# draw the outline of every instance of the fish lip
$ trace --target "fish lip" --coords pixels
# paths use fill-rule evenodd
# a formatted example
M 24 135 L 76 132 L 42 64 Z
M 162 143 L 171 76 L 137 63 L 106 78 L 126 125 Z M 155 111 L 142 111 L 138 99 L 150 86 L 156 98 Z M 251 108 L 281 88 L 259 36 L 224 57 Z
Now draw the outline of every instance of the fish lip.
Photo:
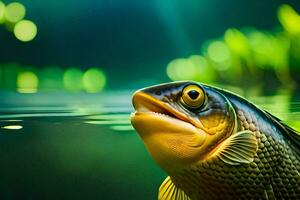
M 136 115 L 147 114 L 151 114 L 156 115 L 160 114 L 176 119 L 192 124 L 189 118 L 184 114 L 178 111 L 172 107 L 156 98 L 148 94 L 141 91 L 136 91 L 138 92 L 135 92 L 132 98 L 132 103 L 136 111 L 132 114 L 132 116 Z

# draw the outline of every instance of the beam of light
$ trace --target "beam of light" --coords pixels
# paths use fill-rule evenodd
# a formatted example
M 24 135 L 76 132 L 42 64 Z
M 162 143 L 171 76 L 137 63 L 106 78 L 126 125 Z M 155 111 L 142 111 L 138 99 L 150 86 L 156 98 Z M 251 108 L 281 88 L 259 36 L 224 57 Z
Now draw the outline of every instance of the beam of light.
M 300 18 L 299 14 L 289 5 L 285 4 L 279 7 L 277 15 L 280 22 L 283 27 L 288 33 L 296 35 L 300 33 Z
M 37 92 L 37 90 L 39 82 L 38 78 L 34 72 L 29 71 L 25 71 L 18 74 L 17 79 L 17 91 L 21 93 L 33 93 Z
M 156 6 L 159 16 L 169 32 L 170 36 L 177 51 L 180 54 L 187 52 L 189 52 L 193 49 L 192 46 L 193 46 L 189 37 L 185 29 L 183 22 L 183 18 L 179 15 L 178 10 L 176 7 L 176 3 L 175 3 L 171 0 L 155 0 Z
M 4 129 L 17 130 L 21 129 L 24 127 L 20 125 L 6 125 L 8 126 L 4 126 L 0 128 Z
M 28 20 L 20 20 L 14 27 L 14 34 L 16 38 L 23 42 L 27 42 L 32 40 L 36 37 L 37 33 L 37 27 L 32 21 Z
M 5 15 L 4 13 L 5 20 L 11 23 L 16 23 L 24 18 L 25 14 L 26 14 L 26 10 L 24 6 L 21 3 L 15 2 L 8 4 L 5 9 Z
M 106 77 L 103 71 L 97 68 L 91 68 L 84 73 L 83 78 L 83 86 L 86 92 L 91 93 L 95 93 L 101 91 L 102 91 L 106 84 Z
M 2 24 L 5 20 L 4 13 L 5 15 L 5 5 L 1 0 L 0 2 L 0 24 Z
M 82 82 L 82 78 L 83 74 L 80 69 L 74 68 L 68 68 L 64 73 L 63 78 L 63 82 L 65 89 L 73 92 L 77 92 L 81 91 L 83 87 Z

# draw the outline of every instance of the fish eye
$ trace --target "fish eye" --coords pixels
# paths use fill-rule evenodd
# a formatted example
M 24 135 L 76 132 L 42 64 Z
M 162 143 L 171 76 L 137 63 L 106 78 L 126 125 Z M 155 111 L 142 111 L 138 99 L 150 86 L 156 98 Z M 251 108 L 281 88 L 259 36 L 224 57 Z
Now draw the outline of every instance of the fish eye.
M 181 99 L 180 99 L 183 104 L 188 107 L 194 109 L 200 108 L 203 105 L 205 101 L 205 95 L 203 89 L 196 85 L 188 85 L 183 89 Z

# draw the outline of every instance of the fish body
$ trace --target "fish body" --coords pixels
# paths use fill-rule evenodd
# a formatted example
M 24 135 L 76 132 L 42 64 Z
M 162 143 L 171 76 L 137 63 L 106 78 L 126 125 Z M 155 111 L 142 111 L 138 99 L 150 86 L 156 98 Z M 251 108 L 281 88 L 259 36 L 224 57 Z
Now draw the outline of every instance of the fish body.
M 143 89 L 136 92 L 133 96 L 133 104 L 136 110 L 131 119 L 132 123 L 144 142 L 146 147 L 159 166 L 169 175 L 159 188 L 158 199 L 296 199 L 300 199 L 300 146 L 300 137 L 296 131 L 286 125 L 275 117 L 239 96 L 224 90 L 194 82 L 173 82 Z

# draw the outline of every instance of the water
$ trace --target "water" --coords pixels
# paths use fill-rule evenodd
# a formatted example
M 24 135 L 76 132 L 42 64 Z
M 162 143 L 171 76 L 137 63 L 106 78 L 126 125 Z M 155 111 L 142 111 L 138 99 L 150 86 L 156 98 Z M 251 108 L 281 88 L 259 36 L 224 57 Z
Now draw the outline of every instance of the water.
M 157 194 L 157 188 L 165 175 L 154 163 L 145 150 L 142 142 L 132 128 L 129 119 L 129 115 L 132 110 L 130 103 L 130 92 L 117 92 L 100 95 L 83 95 L 49 94 L 35 94 L 21 95 L 13 93 L 3 94 L 1 99 L 0 144 L 1 163 L 0 167 L 1 187 L 0 199 L 155 199 Z
M 166 175 L 154 162 L 146 151 L 141 140 L 131 127 L 129 120 L 129 115 L 132 110 L 130 96 L 132 91 L 121 91 L 95 95 L 79 94 L 49 93 L 28 94 L 0 93 L 0 155 L 1 159 L 0 172 L 0 199 L 150 199 L 156 199 L 158 188 Z M 297 128 L 299 128 L 300 103 L 285 96 L 275 96 L 271 97 L 258 97 L 250 99 Z

